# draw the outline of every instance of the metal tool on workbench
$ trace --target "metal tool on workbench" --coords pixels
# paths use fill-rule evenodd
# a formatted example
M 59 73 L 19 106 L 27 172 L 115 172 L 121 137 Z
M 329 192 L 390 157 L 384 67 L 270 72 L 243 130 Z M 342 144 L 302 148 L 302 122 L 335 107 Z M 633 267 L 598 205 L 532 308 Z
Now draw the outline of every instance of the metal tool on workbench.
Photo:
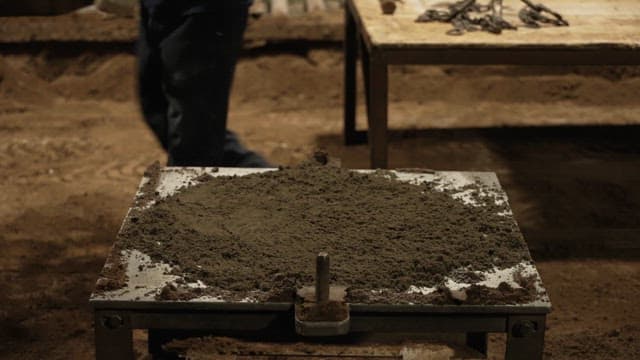
M 328 254 L 324 252 L 318 255 L 316 259 L 316 270 L 315 287 L 304 287 L 297 292 L 298 298 L 295 305 L 295 328 L 297 333 L 304 336 L 330 336 L 343 335 L 348 333 L 350 328 L 350 323 L 349 304 L 345 301 L 346 291 L 346 286 L 330 286 L 330 259 Z
M 489 5 L 481 5 L 475 0 L 460 0 L 448 5 L 448 10 L 444 10 L 428 9 L 415 20 L 418 22 L 447 22 L 453 24 L 453 29 L 447 31 L 447 35 L 462 35 L 467 32 L 479 31 L 480 30 L 495 34 L 501 34 L 503 30 L 517 30 L 517 26 L 504 19 L 503 14 L 503 0 L 490 0 Z M 561 15 L 542 4 L 535 4 L 528 0 L 521 0 L 525 5 L 520 11 L 518 15 L 521 21 L 529 28 L 539 28 L 543 24 L 547 24 L 555 26 L 569 26 L 569 23 Z

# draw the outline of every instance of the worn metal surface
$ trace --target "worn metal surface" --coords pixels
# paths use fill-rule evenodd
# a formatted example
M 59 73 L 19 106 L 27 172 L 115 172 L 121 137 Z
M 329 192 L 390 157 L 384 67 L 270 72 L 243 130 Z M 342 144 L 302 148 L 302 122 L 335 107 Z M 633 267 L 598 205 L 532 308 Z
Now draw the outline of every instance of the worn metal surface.
M 187 301 L 167 301 L 157 300 L 156 296 L 164 286 L 179 279 L 180 275 L 169 274 L 172 268 L 167 264 L 154 262 L 146 255 L 137 251 L 126 251 L 120 255 L 125 262 L 128 280 L 124 288 L 103 293 L 99 292 L 92 294 L 90 301 L 94 308 L 168 310 L 231 310 L 254 311 L 290 311 L 293 303 L 263 303 L 250 298 L 237 302 L 230 302 L 218 297 L 204 296 Z M 364 312 L 425 313 L 511 313 L 515 312 L 530 313 L 545 313 L 549 311 L 550 305 L 538 273 L 532 265 L 524 263 L 510 269 L 498 269 L 483 274 L 487 280 L 485 286 L 496 288 L 501 281 L 508 281 L 516 271 L 524 271 L 536 277 L 540 295 L 536 301 L 524 304 L 491 306 L 463 305 L 398 305 L 376 304 L 351 304 L 352 313 Z M 393 172 L 398 180 L 412 182 L 438 182 L 437 188 L 457 191 L 453 196 L 472 204 L 471 190 L 464 189 L 465 185 L 479 181 L 487 187 L 498 202 L 507 202 L 506 194 L 501 190 L 495 174 L 478 172 L 471 173 L 461 172 L 409 173 L 411 172 Z M 268 169 L 241 169 L 221 168 L 216 170 L 209 168 L 165 168 L 161 173 L 156 190 L 160 197 L 171 195 L 182 187 L 197 184 L 196 178 L 205 172 L 215 176 L 240 176 L 256 172 L 273 171 Z M 144 208 L 153 204 L 146 202 L 143 192 L 138 192 L 136 206 Z M 409 291 L 426 294 L 436 289 L 412 287 Z M 449 280 L 448 285 L 455 289 L 466 286 Z M 202 282 L 190 283 L 191 287 L 207 287 Z M 148 179 L 144 178 L 141 183 L 142 190 Z M 503 216 L 512 217 L 511 211 Z
M 150 329 L 152 334 L 161 330 L 169 339 L 182 332 L 200 330 L 228 333 L 263 332 L 274 334 L 294 331 L 295 321 L 292 303 L 261 303 L 247 299 L 241 302 L 229 302 L 219 298 L 203 297 L 187 301 L 157 301 L 155 296 L 164 285 L 177 279 L 178 275 L 166 274 L 170 268 L 167 264 L 153 264 L 147 255 L 137 252 L 124 254 L 129 279 L 125 288 L 104 293 L 93 293 L 90 302 L 95 311 L 96 341 L 96 356 L 100 359 L 118 358 L 133 359 L 131 329 Z M 509 339 L 507 359 L 520 359 L 523 352 L 529 352 L 532 359 L 542 352 L 545 316 L 550 310 L 550 303 L 535 267 L 530 266 L 540 290 L 538 299 L 532 303 L 495 306 L 350 304 L 349 332 L 361 333 L 467 333 L 467 345 L 480 353 L 486 353 L 486 332 L 509 332 Z M 454 197 L 473 204 L 473 197 L 463 186 L 476 182 L 484 184 L 498 202 L 507 201 L 506 194 L 502 191 L 494 173 L 436 172 L 397 172 L 392 172 L 400 181 L 421 182 L 438 180 L 439 189 L 454 190 Z M 171 195 L 184 186 L 192 186 L 204 172 L 216 176 L 245 175 L 274 169 L 259 169 L 165 168 L 161 172 L 157 187 L 151 191 L 157 192 L 161 197 Z M 488 285 L 495 285 L 509 277 L 515 269 L 500 269 L 487 274 Z M 148 200 L 140 190 L 134 206 L 143 208 L 152 205 L 153 200 Z M 151 336 L 150 348 L 157 349 L 160 344 Z M 465 285 L 452 282 L 446 286 L 460 287 Z M 141 190 L 149 179 L 144 178 L 141 183 Z M 427 289 L 415 288 L 411 291 L 431 291 Z M 192 286 L 207 286 L 195 282 Z M 511 212 L 502 214 L 511 218 Z

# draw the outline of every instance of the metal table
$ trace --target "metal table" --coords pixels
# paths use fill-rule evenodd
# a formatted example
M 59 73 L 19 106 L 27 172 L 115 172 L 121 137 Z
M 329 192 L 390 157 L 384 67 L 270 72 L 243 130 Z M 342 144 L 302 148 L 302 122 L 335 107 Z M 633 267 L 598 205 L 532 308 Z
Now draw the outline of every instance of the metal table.
M 171 272 L 170 264 L 153 262 L 146 254 L 133 250 L 124 250 L 117 254 L 113 250 L 105 265 L 106 270 L 119 265 L 113 260 L 119 257 L 128 278 L 123 288 L 107 291 L 94 291 L 89 300 L 95 315 L 95 335 L 96 357 L 100 359 L 133 359 L 132 329 L 149 329 L 149 347 L 151 352 L 156 351 L 167 332 L 195 330 L 204 330 L 217 332 L 262 331 L 278 332 L 294 327 L 293 304 L 256 302 L 250 299 L 233 302 L 207 295 L 186 301 L 162 301 L 155 297 L 166 284 L 185 279 Z M 545 319 L 551 305 L 538 273 L 532 262 L 527 261 L 514 267 L 484 272 L 485 286 L 493 288 L 503 281 L 514 281 L 514 273 L 524 271 L 535 279 L 536 300 L 525 303 L 501 305 L 428 305 L 350 304 L 351 332 L 390 333 L 413 333 L 436 332 L 466 333 L 467 345 L 483 354 L 487 351 L 487 333 L 496 332 L 507 333 L 506 359 L 540 359 L 542 355 L 545 329 Z M 165 168 L 153 179 L 145 176 L 142 180 L 133 208 L 143 209 L 153 205 L 154 200 L 148 196 L 148 192 L 155 192 L 161 197 L 173 194 L 182 187 L 196 184 L 203 172 L 215 176 L 245 175 L 274 169 L 188 168 Z M 465 186 L 475 182 L 484 184 L 495 201 L 507 202 L 506 194 L 502 191 L 494 173 L 437 172 L 433 173 L 394 172 L 398 180 L 418 183 L 436 181 L 439 189 L 454 190 L 452 196 L 473 204 L 475 199 Z M 449 289 L 462 288 L 470 284 L 446 282 Z M 515 222 L 511 211 L 501 214 Z M 188 286 L 202 287 L 207 285 L 196 282 Z M 417 288 L 411 291 L 425 292 L 433 291 Z M 123 225 L 130 221 L 129 213 L 124 220 Z
M 371 150 L 371 168 L 386 168 L 388 163 L 387 157 L 388 101 L 388 65 L 413 64 L 437 65 L 441 64 L 460 65 L 640 65 L 640 2 L 633 0 L 546 0 L 546 4 L 563 15 L 570 23 L 570 27 L 549 27 L 538 29 L 520 28 L 516 31 L 505 31 L 500 35 L 478 32 L 457 36 L 445 35 L 452 25 L 437 23 L 416 23 L 415 19 L 428 8 L 436 4 L 443 4 L 438 0 L 406 0 L 398 4 L 395 15 L 382 15 L 379 0 L 347 0 L 345 6 L 344 139 L 346 145 L 370 142 Z M 359 47 L 362 63 L 368 123 L 368 132 L 356 131 L 356 62 Z M 505 18 L 516 19 L 520 1 L 505 1 Z

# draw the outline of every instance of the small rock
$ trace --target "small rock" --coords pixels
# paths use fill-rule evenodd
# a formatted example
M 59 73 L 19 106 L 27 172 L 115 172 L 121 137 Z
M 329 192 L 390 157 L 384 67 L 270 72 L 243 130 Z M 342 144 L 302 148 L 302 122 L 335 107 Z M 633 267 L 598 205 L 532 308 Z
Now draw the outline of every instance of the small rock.
M 466 301 L 468 297 L 465 289 L 460 289 L 456 290 L 450 290 L 450 294 L 452 298 L 453 299 L 461 302 L 465 302 Z

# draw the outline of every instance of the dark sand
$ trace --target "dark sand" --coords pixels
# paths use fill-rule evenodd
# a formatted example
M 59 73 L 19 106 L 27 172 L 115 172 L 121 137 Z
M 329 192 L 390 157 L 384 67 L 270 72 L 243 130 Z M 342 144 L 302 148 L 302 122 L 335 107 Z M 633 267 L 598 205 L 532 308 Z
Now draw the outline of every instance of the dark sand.
M 234 298 L 243 298 L 259 289 L 261 300 L 291 300 L 296 289 L 313 283 L 315 255 L 324 250 L 332 255 L 332 283 L 349 286 L 348 294 L 352 301 L 369 302 L 427 301 L 426 297 L 398 298 L 390 294 L 405 292 L 411 286 L 437 286 L 454 270 L 466 268 L 459 276 L 466 277 L 470 271 L 509 267 L 530 259 L 526 246 L 512 218 L 498 215 L 507 205 L 496 205 L 493 196 L 475 197 L 482 206 L 467 205 L 428 184 L 416 185 L 400 182 L 388 177 L 387 173 L 361 174 L 344 169 L 307 163 L 296 167 L 240 177 L 212 177 L 203 183 L 186 189 L 132 216 L 120 236 L 119 245 L 123 248 L 140 250 L 155 259 L 174 265 L 191 280 L 201 280 L 215 290 L 232 293 Z M 369 299 L 370 289 L 389 289 L 388 295 Z M 522 296 L 507 299 L 492 293 L 507 302 L 518 301 Z M 478 194 L 481 185 L 473 185 Z M 480 295 L 474 302 L 483 302 Z

